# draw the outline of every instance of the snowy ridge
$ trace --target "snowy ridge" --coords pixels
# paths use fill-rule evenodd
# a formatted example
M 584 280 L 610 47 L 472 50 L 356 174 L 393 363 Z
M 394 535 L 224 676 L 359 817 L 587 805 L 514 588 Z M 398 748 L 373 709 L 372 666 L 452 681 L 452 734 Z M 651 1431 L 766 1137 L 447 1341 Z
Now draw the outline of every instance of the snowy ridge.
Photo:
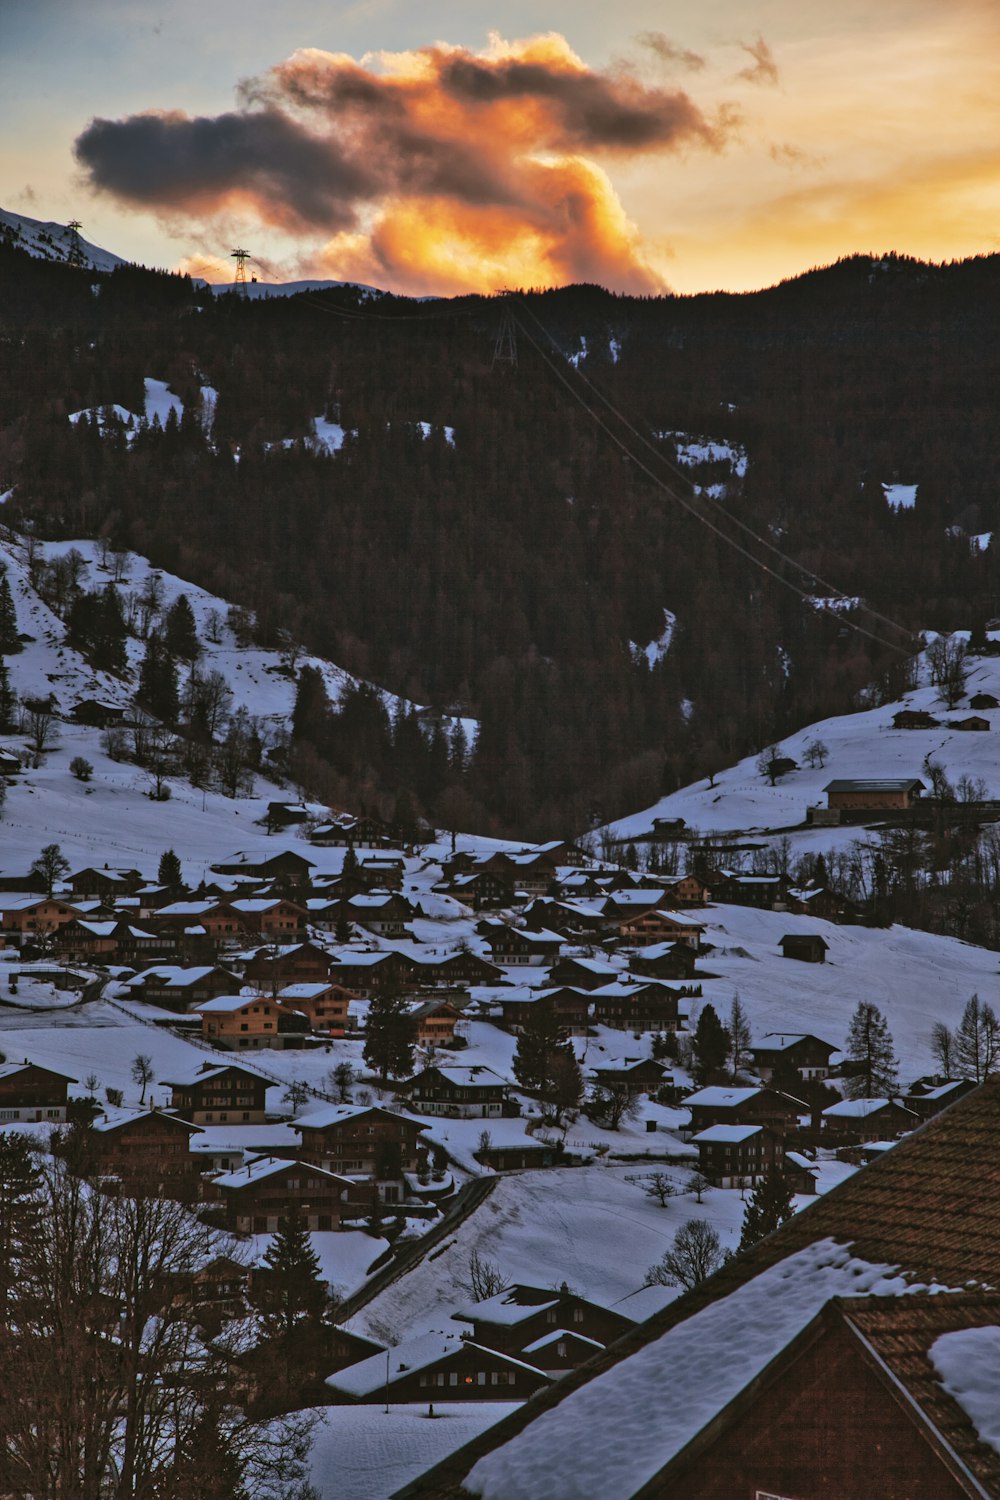
M 17 248 L 24 250 L 34 258 L 64 263 L 68 263 L 73 245 L 73 236 L 68 226 L 51 221 L 41 221 L 0 208 L 0 237 Z M 127 263 L 122 257 L 94 245 L 80 236 L 78 242 L 87 268 L 98 271 L 110 271 Z

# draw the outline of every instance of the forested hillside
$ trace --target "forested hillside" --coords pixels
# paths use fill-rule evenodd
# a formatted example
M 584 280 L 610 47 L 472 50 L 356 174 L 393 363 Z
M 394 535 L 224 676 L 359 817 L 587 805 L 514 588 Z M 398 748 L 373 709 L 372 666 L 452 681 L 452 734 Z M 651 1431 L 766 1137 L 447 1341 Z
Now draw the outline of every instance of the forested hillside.
M 321 796 L 367 802 L 390 814 L 399 799 L 443 824 L 543 837 L 616 817 L 825 715 L 848 708 L 861 685 L 884 676 L 891 696 L 906 672 L 907 630 L 977 626 L 998 610 L 997 550 L 981 541 L 1000 521 L 993 447 L 1000 355 L 996 324 L 1000 257 L 944 267 L 858 257 L 763 293 L 641 300 L 582 286 L 515 300 L 518 364 L 493 364 L 500 301 L 414 302 L 344 290 L 251 302 L 214 297 L 183 279 L 124 267 L 106 275 L 38 262 L 0 245 L 0 485 L 8 521 L 49 538 L 100 534 L 252 611 L 248 628 L 263 645 L 290 638 L 408 700 L 461 710 L 481 723 L 475 747 L 383 710 L 376 694 L 356 693 L 331 712 L 307 675 L 302 684 L 291 772 Z M 147 376 L 167 381 L 184 405 L 184 419 L 131 432 L 112 416 L 100 424 L 70 414 L 111 404 L 141 414 Z M 674 470 L 683 438 L 714 440 L 746 455 L 745 473 L 724 456 Z M 844 615 L 819 610 L 801 595 L 829 596 L 831 584 L 906 628 L 900 631 L 861 608 Z M 734 516 L 793 559 L 792 564 L 735 531 L 742 552 L 725 545 Z M 916 505 L 892 509 L 883 485 L 918 485 Z M 668 648 L 644 652 L 663 635 L 665 609 L 676 618 Z M 650 474 L 685 494 L 697 514 L 682 510 Z M 316 418 L 336 424 L 337 441 L 315 440 Z M 625 416 L 657 451 L 638 447 Z

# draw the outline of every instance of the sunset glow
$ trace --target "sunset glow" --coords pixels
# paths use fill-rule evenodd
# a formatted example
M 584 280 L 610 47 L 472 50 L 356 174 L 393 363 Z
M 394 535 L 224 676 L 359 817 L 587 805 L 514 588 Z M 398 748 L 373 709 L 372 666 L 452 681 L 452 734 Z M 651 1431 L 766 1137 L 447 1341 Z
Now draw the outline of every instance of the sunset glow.
M 130 235 L 163 246 L 158 261 L 229 279 L 228 249 L 235 236 L 250 243 L 269 280 L 309 275 L 360 280 L 419 295 L 594 280 L 621 291 L 750 289 L 856 251 L 948 259 L 995 249 L 1000 201 L 1000 12 L 985 0 L 888 0 L 877 8 L 849 3 L 833 14 L 816 1 L 770 0 L 754 15 L 731 0 L 711 0 L 659 30 L 655 6 L 631 0 L 599 21 L 559 2 L 537 13 L 538 32 L 519 36 L 501 14 L 470 36 L 470 11 L 485 19 L 485 7 L 430 6 L 420 40 L 416 16 L 390 26 L 389 6 L 347 5 L 334 24 L 310 3 L 280 24 L 250 0 L 260 36 L 253 50 L 242 35 L 227 68 L 226 38 L 217 34 L 196 88 L 177 66 L 102 97 L 63 121 L 62 155 L 75 158 L 50 202 L 42 179 L 53 151 L 20 156 L 17 131 L 5 132 L 0 168 L 10 186 L 2 201 L 27 213 L 73 214 L 101 227 L 104 241 L 121 247 Z M 197 12 L 190 0 L 174 0 L 150 50 L 174 57 Z M 116 7 L 100 0 L 92 23 L 109 28 Z M 14 72 L 7 111 L 19 108 Z M 334 32 L 353 45 L 323 47 Z

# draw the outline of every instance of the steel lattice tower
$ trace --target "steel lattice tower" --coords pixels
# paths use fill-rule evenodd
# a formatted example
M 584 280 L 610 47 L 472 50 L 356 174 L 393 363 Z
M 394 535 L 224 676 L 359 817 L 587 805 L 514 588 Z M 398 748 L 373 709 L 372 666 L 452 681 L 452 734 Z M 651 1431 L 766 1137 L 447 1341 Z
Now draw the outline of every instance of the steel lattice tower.
M 234 285 L 237 292 L 241 297 L 247 298 L 246 260 L 251 257 L 249 252 L 241 248 L 236 248 L 231 253 L 231 257 L 235 259 L 237 263 Z

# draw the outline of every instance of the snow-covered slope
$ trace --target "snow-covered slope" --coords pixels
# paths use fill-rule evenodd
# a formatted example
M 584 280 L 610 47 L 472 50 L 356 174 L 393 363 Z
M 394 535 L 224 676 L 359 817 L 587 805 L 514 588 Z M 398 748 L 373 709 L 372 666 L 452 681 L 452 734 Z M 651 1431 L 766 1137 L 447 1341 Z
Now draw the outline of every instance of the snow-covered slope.
M 825 787 L 833 778 L 914 777 L 927 781 L 922 769 L 925 756 L 942 766 L 954 786 L 964 777 L 985 783 L 985 797 L 1000 798 L 1000 710 L 970 709 L 969 698 L 982 692 L 1000 699 L 1000 657 L 971 657 L 966 693 L 956 710 L 947 710 L 937 688 L 929 684 L 926 660 L 920 660 L 920 684 L 901 699 L 873 708 L 820 721 L 784 738 L 781 752 L 797 762 L 799 769 L 781 778 L 773 788 L 757 768 L 757 756 L 750 756 L 716 775 L 713 786 L 703 779 L 612 825 L 611 832 L 616 837 L 634 837 L 651 830 L 654 818 L 684 818 L 690 826 L 706 833 L 782 830 L 804 823 L 809 805 L 826 806 Z M 893 729 L 893 716 L 902 709 L 926 710 L 940 723 L 938 728 L 911 730 Z M 963 731 L 949 727 L 949 721 L 964 719 L 974 712 L 990 722 L 990 731 Z M 808 765 L 807 748 L 818 741 L 828 748 L 822 764 Z M 838 829 L 822 828 L 817 834 L 827 846 L 837 841 Z M 845 829 L 839 832 L 854 837 L 857 830 Z
M 73 246 L 73 235 L 68 226 L 50 221 L 41 221 L 0 208 L 0 237 L 17 247 L 24 250 L 34 258 L 68 263 Z M 81 235 L 77 241 L 85 266 L 96 271 L 110 271 L 126 263 L 124 258 L 92 244 Z

